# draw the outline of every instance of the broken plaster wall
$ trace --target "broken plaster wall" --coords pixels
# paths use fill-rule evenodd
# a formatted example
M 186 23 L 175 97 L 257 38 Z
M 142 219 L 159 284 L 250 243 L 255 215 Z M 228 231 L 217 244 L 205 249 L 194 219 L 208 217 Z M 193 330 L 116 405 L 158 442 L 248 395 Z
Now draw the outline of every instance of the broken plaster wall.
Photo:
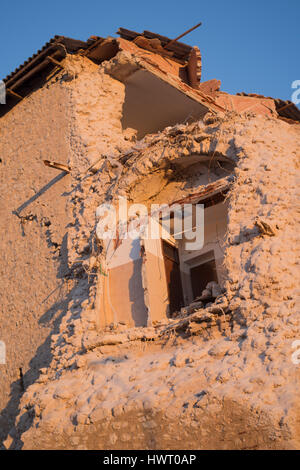
M 255 116 L 242 117 L 232 116 L 225 121 L 204 128 L 203 132 L 210 133 L 218 142 L 215 148 L 227 155 L 235 154 L 238 163 L 229 197 L 229 219 L 227 246 L 225 261 L 228 272 L 227 292 L 221 303 L 230 319 L 230 328 L 221 322 L 220 328 L 194 329 L 192 337 L 160 339 L 154 328 L 145 330 L 120 328 L 116 331 L 104 331 L 86 339 L 86 328 L 88 324 L 85 318 L 81 331 L 60 333 L 68 337 L 68 351 L 53 338 L 56 360 L 23 397 L 22 408 L 17 425 L 24 448 L 130 449 L 135 448 L 158 449 L 298 448 L 300 440 L 298 395 L 299 385 L 299 371 L 291 359 L 292 341 L 299 338 L 299 316 L 296 305 L 297 269 L 295 254 L 296 221 L 297 217 L 295 209 L 298 188 L 295 179 L 299 149 L 299 129 L 277 120 Z M 273 228 L 274 234 L 261 233 L 256 223 L 261 219 Z M 142 348 L 137 340 L 148 334 L 155 341 Z M 66 369 L 66 355 L 73 352 L 73 357 L 69 362 L 69 366 L 76 361 L 76 367 Z M 35 417 L 32 426 L 23 428 L 29 416 Z M 169 320 L 171 330 L 175 332 L 176 322 Z M 211 310 L 198 311 L 200 317 Z M 79 348 L 76 344 L 85 345 L 85 351 Z M 150 155 L 155 159 L 155 151 Z
M 294 260 L 283 251 L 293 252 L 295 233 L 290 226 L 296 215 L 293 208 L 297 188 L 295 184 L 296 157 L 299 153 L 299 137 L 295 128 L 279 121 L 262 117 L 229 117 L 226 121 L 205 125 L 200 122 L 191 127 L 183 126 L 180 144 L 178 128 L 166 130 L 163 134 L 146 138 L 141 151 L 136 151 L 125 169 L 113 163 L 113 157 L 104 159 L 102 171 L 88 178 L 80 177 L 91 162 L 94 142 L 104 154 L 115 150 L 117 157 L 127 148 L 115 114 L 120 115 L 122 106 L 122 84 L 102 75 L 101 69 L 83 59 L 71 59 L 70 64 L 74 71 L 73 80 L 63 85 L 71 91 L 70 162 L 74 168 L 72 187 L 73 226 L 70 231 L 69 260 L 74 269 L 79 257 L 91 275 L 98 270 L 94 231 L 95 227 L 95 208 L 107 195 L 130 194 L 136 182 L 141 182 L 149 172 L 156 173 L 161 161 L 167 163 L 180 157 L 189 158 L 191 154 L 224 155 L 237 161 L 236 179 L 230 195 L 229 230 L 225 260 L 228 270 L 227 301 L 233 314 L 231 328 L 219 331 L 203 332 L 197 336 L 169 344 L 156 342 L 154 328 L 141 332 L 137 329 L 97 330 L 96 285 L 92 283 L 84 269 L 78 268 L 76 287 L 60 325 L 59 333 L 51 338 L 52 361 L 22 398 L 19 417 L 5 446 L 29 448 L 231 448 L 263 447 L 267 448 L 296 447 L 299 440 L 297 393 L 297 370 L 291 360 L 291 341 L 298 338 L 299 322 L 295 305 Z M 280 244 L 272 259 L 268 251 L 271 238 L 265 235 L 262 239 L 254 218 L 259 216 L 272 225 L 277 212 L 284 212 L 283 225 L 278 224 L 271 242 Z M 276 264 L 276 255 L 281 256 L 275 275 L 285 288 L 285 293 L 270 282 L 270 275 L 261 262 L 266 253 L 266 260 Z M 95 96 L 91 102 L 89 85 L 101 87 L 101 83 L 115 91 L 116 107 L 111 105 L 111 96 L 103 91 L 102 101 Z M 98 113 L 106 119 L 105 108 L 111 112 L 116 126 L 103 133 L 96 117 Z M 129 342 L 143 338 L 145 334 L 152 335 L 155 343 L 142 349 L 139 343 L 135 347 Z M 174 168 L 167 165 L 162 173 L 171 181 Z M 191 189 L 177 186 L 178 197 L 186 196 Z M 274 180 L 282 190 L 273 194 Z M 91 67 L 85 79 L 81 80 L 85 67 Z M 164 196 L 173 194 L 167 184 Z M 253 283 L 256 275 L 262 288 Z M 251 210 L 245 211 L 245 204 L 251 205 Z M 250 181 L 243 179 L 246 170 Z M 82 71 L 76 76 L 77 64 Z M 115 180 L 121 170 L 122 178 Z M 287 157 L 290 165 L 286 171 Z
M 76 318 L 80 315 L 82 302 L 93 305 L 93 276 L 88 277 L 81 262 L 90 258 L 92 249 L 90 245 L 91 229 L 94 225 L 95 212 L 98 204 L 97 193 L 88 180 L 86 185 L 83 176 L 86 169 L 103 155 L 107 155 L 123 141 L 121 122 L 124 93 L 122 84 L 102 73 L 99 67 L 87 59 L 68 55 L 63 63 L 66 68 L 57 71 L 43 87 L 37 90 L 1 118 L 1 217 L 2 231 L 1 254 L 1 299 L 0 340 L 6 343 L 6 365 L 0 365 L 0 440 L 5 438 L 14 421 L 20 398 L 27 386 L 39 376 L 39 370 L 48 367 L 53 357 L 50 347 L 50 335 L 59 332 L 59 324 L 63 328 L 70 328 L 64 318 L 67 311 Z M 45 166 L 42 159 L 64 163 L 72 168 L 71 174 L 66 174 Z M 89 312 L 92 330 L 95 325 L 94 316 Z M 98 190 L 103 194 L 102 185 Z M 29 217 L 25 221 L 19 217 Z M 20 379 L 20 367 L 23 375 Z
M 85 58 L 77 56 L 72 56 L 64 63 L 73 79 L 69 85 L 72 98 L 70 125 L 70 140 L 73 183 L 71 196 L 73 204 L 73 221 L 69 230 L 69 261 L 74 267 L 80 269 L 84 279 L 81 283 L 83 291 L 87 293 L 89 298 L 81 312 L 80 303 L 81 293 L 70 307 L 74 308 L 75 322 L 73 327 L 81 329 L 81 324 L 87 317 L 90 324 L 90 330 L 94 330 L 104 324 L 110 323 L 113 317 L 110 299 L 105 299 L 105 309 L 98 305 L 103 299 L 103 295 L 98 292 L 107 291 L 107 286 L 101 286 L 106 280 L 97 274 L 97 269 L 106 269 L 99 266 L 99 255 L 103 247 L 98 244 L 95 236 L 96 210 L 100 203 L 110 202 L 114 186 L 118 179 L 119 165 L 114 158 L 131 145 L 126 139 L 121 125 L 125 95 L 125 87 L 122 83 L 106 74 L 103 67 L 97 65 Z M 99 172 L 95 175 L 87 170 L 93 165 L 93 171 Z
M 69 56 L 65 65 L 73 79 L 66 86 L 70 89 L 72 103 L 70 107 L 70 146 L 71 150 L 70 163 L 72 169 L 73 183 L 71 196 L 74 209 L 73 213 L 74 217 L 73 227 L 69 230 L 71 251 L 70 256 L 75 256 L 69 261 L 75 261 L 87 251 L 91 236 L 95 228 L 95 216 L 98 205 L 106 200 L 106 190 L 116 175 L 101 170 L 107 166 L 106 159 L 128 145 L 123 137 L 121 122 L 124 99 L 124 85 L 118 81 L 105 74 L 102 68 L 85 58 L 77 56 Z M 87 170 L 94 163 L 96 169 L 100 170 L 101 180 L 95 184 L 95 179 Z

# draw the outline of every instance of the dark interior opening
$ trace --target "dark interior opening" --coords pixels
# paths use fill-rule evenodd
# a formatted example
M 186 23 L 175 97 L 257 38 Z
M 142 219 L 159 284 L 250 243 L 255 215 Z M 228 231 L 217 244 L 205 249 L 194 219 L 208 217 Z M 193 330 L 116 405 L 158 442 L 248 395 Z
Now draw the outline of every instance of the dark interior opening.
M 208 261 L 195 267 L 191 268 L 190 272 L 192 288 L 194 299 L 199 296 L 201 296 L 202 292 L 206 288 L 207 283 L 213 281 L 218 282 L 217 272 L 216 268 L 215 259 Z
M 180 310 L 184 305 L 183 294 L 179 261 L 178 249 L 172 245 L 164 241 L 162 241 L 164 261 L 165 265 L 166 277 L 168 289 L 169 303 L 170 314 Z

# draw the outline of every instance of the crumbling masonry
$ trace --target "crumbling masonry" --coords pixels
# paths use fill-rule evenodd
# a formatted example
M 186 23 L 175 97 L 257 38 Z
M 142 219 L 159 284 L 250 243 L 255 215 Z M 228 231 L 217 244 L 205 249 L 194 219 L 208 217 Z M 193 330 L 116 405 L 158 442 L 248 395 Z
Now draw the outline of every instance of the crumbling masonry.
M 299 367 L 292 359 L 294 341 L 299 339 L 299 313 L 297 306 L 299 271 L 297 252 L 299 214 L 297 172 L 299 168 L 299 112 L 295 106 L 260 96 L 232 96 L 220 91 L 220 81 L 201 82 L 201 58 L 199 50 L 179 43 L 167 50 L 167 38 L 148 32 L 140 34 L 121 29 L 119 39 L 91 38 L 87 43 L 57 37 L 5 80 L 10 97 L 1 110 L 1 220 L 2 226 L 0 339 L 6 343 L 6 365 L 0 364 L 0 437 L 5 448 L 42 449 L 212 449 L 300 448 Z M 117 203 L 121 196 L 137 204 L 186 202 L 205 203 L 205 247 L 194 257 L 179 249 L 183 300 L 172 311 L 172 291 L 162 244 L 130 246 L 126 241 L 115 245 L 111 263 L 106 245 L 96 236 L 96 208 L 103 202 Z M 217 283 L 211 278 L 203 294 L 195 296 L 201 264 L 215 265 Z

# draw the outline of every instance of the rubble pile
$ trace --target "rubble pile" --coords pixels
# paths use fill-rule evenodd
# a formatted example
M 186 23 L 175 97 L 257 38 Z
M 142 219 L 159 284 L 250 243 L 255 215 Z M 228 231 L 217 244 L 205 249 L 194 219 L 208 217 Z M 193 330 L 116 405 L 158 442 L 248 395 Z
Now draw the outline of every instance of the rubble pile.
M 234 97 L 219 91 L 219 83 L 208 87 L 209 96 L 194 82 L 194 89 L 180 78 L 179 66 L 150 50 L 139 49 L 138 45 L 121 37 L 119 41 L 95 39 L 86 44 L 70 43 L 81 54 L 67 54 L 45 84 L 12 106 L 11 111 L 1 117 L 6 192 L 2 220 L 8 221 L 2 234 L 5 239 L 4 269 L 3 322 L 8 339 L 9 359 L 0 396 L 5 408 L 4 447 L 11 449 L 297 449 L 300 441 L 299 369 L 294 357 L 294 342 L 299 339 L 299 311 L 298 214 L 299 185 L 296 179 L 299 168 L 299 125 L 279 119 L 274 100 L 251 97 Z M 115 313 L 111 325 L 104 322 L 103 287 L 108 268 L 104 243 L 96 236 L 96 207 L 105 202 L 117 203 L 119 196 L 126 196 L 129 201 L 146 205 L 192 199 L 209 188 L 218 191 L 226 186 L 228 217 L 223 266 L 226 278 L 221 287 L 215 282 L 209 282 L 201 295 L 170 318 L 154 322 L 149 317 L 147 327 L 130 327 Z M 128 96 L 128 76 L 138 80 L 141 76 L 151 78 L 150 92 L 167 89 L 182 102 L 180 123 L 170 125 L 168 113 L 163 117 L 169 124 L 144 133 L 123 124 Z M 23 327 L 19 343 L 14 340 L 19 322 Z M 192 104 L 199 114 L 194 118 L 186 109 Z M 34 73 L 34 57 L 28 65 Z M 63 172 L 54 176 L 48 171 Z M 60 48 L 54 40 L 51 47 Z
M 295 204 L 298 191 L 295 176 L 296 161 L 299 154 L 299 130 L 275 119 L 251 115 L 247 117 L 231 116 L 216 125 L 199 123 L 175 128 L 145 139 L 142 144 L 118 160 L 119 164 L 114 169 L 107 163 L 92 176 L 77 183 L 76 197 L 82 210 L 91 217 L 88 225 L 78 224 L 77 237 L 87 233 L 94 218 L 90 212 L 91 198 L 119 194 L 127 188 L 129 192 L 140 176 L 150 172 L 164 161 L 179 157 L 181 147 L 169 144 L 174 135 L 192 134 L 200 129 L 200 146 L 206 146 L 205 134 L 216 140 L 215 151 L 234 159 L 237 164 L 230 193 L 229 224 L 225 259 L 229 278 L 223 291 L 216 283 L 209 283 L 200 298 L 182 310 L 177 317 L 148 328 L 128 328 L 123 324 L 113 325 L 99 334 L 94 306 L 96 287 L 90 286 L 88 301 L 81 302 L 80 282 L 60 326 L 60 333 L 52 338 L 52 363 L 28 389 L 22 399 L 19 418 L 5 445 L 46 448 L 169 448 L 296 448 L 299 443 L 299 406 L 297 394 L 297 368 L 291 360 L 291 345 L 299 331 L 299 318 L 296 307 L 297 284 L 295 275 L 297 268 L 295 259 L 286 254 L 295 245 Z M 102 255 L 91 248 L 95 235 L 92 229 L 84 256 L 93 265 Z M 256 224 L 257 216 L 271 226 L 278 225 L 274 237 L 260 231 Z M 184 146 L 187 159 L 193 147 Z M 152 143 L 149 148 L 144 145 L 149 138 Z M 115 178 L 118 171 L 122 172 L 122 179 Z M 164 155 L 165 138 L 169 143 Z M 286 165 L 287 153 L 290 159 L 288 169 Z

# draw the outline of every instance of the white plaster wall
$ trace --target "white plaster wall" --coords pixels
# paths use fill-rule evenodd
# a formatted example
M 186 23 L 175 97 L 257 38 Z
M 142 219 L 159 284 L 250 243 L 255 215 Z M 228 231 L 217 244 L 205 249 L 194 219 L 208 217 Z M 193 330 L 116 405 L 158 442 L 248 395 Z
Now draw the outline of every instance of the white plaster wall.
M 119 245 L 116 247 L 113 239 L 108 244 L 106 255 L 106 269 L 107 275 L 104 294 L 105 296 L 104 305 L 104 309 L 99 311 L 101 324 L 108 324 L 107 318 L 110 318 L 113 323 L 123 322 L 128 325 L 133 326 L 146 326 L 148 321 L 148 312 L 145 304 L 142 273 L 142 267 L 141 244 L 139 239 L 133 239 L 129 238 L 121 240 Z
M 224 202 L 207 208 L 204 211 L 204 246 L 199 250 L 195 250 L 187 251 L 185 248 L 185 240 L 179 241 L 180 262 L 180 266 L 182 273 L 182 278 L 185 300 L 187 304 L 193 300 L 193 296 L 190 279 L 190 268 L 196 266 L 206 261 L 205 255 L 212 251 L 216 264 L 218 280 L 221 286 L 224 285 L 226 277 L 226 272 L 223 265 L 224 257 L 226 232 L 227 228 L 228 210 L 228 204 L 225 200 Z M 195 219 L 193 225 L 195 227 Z

